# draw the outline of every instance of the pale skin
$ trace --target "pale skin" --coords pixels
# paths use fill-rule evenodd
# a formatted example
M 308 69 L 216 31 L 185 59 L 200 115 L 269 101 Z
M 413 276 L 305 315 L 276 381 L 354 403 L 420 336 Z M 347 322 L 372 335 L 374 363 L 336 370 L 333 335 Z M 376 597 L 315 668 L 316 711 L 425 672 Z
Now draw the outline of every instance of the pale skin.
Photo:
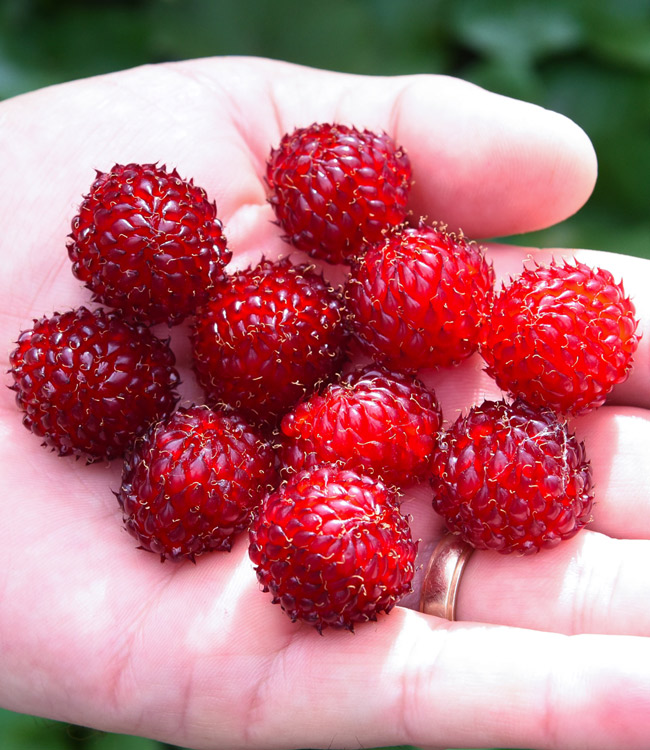
M 525 258 L 572 257 L 610 269 L 636 303 L 643 336 L 632 373 L 601 410 L 571 422 L 591 458 L 598 495 L 591 524 L 572 540 L 529 559 L 476 552 L 465 571 L 458 603 L 459 622 L 451 623 L 416 611 L 421 569 L 412 595 L 376 623 L 357 626 L 355 634 L 294 624 L 259 589 L 243 535 L 230 552 L 201 556 L 196 565 L 165 563 L 139 550 L 124 530 L 112 490 L 119 486 L 121 466 L 59 458 L 24 428 L 11 391 L 2 389 L 0 458 L 4 485 L 0 531 L 0 706 L 106 730 L 157 738 L 189 748 L 369 747 L 404 743 L 422 747 L 647 748 L 650 731 L 650 474 L 650 344 L 649 261 L 591 251 L 543 250 L 486 244 L 500 281 L 519 271 Z M 266 155 L 284 131 L 315 121 L 339 121 L 389 132 L 409 151 L 414 167 L 413 212 L 480 238 L 518 233 L 563 221 L 588 199 L 596 178 L 596 159 L 586 134 L 561 116 L 491 94 L 458 80 L 428 76 L 374 79 L 322 72 L 254 59 L 214 59 L 144 68 L 35 92 L 0 104 L 1 338 L 5 371 L 14 338 L 36 317 L 90 302 L 90 293 L 73 277 L 64 244 L 70 221 L 95 172 L 128 161 L 159 161 L 192 178 L 216 200 L 236 265 L 288 253 L 265 198 L 262 176 Z M 475 356 L 455 370 L 422 373 L 438 394 L 447 422 L 473 403 L 500 395 Z M 430 491 L 424 485 L 403 495 L 424 564 L 443 527 L 430 507 Z M 188 366 L 187 326 L 171 332 L 183 375 L 183 402 L 201 398 Z M 338 282 L 344 271 L 330 268 L 325 273 Z

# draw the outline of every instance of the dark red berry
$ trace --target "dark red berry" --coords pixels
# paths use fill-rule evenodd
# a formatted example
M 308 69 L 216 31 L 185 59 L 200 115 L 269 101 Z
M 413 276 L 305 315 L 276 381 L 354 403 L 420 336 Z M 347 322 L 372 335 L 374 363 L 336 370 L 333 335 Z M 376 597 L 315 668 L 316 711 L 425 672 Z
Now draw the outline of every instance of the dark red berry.
M 223 268 L 230 258 L 214 202 L 209 201 L 204 190 L 181 178 L 176 171 L 154 164 L 117 164 L 107 173 L 99 172 L 73 221 L 68 250 L 73 272 L 93 293 L 93 299 L 121 310 L 127 315 L 149 324 L 164 322 L 177 324 L 209 298 L 212 288 L 222 276 Z
M 213 411 L 205 405 L 179 409 L 173 415 L 154 425 L 137 442 L 125 462 L 121 487 L 117 497 L 124 514 L 125 527 L 145 550 L 158 554 L 163 559 L 193 558 L 202 553 L 217 550 L 229 550 L 235 537 L 248 527 L 254 510 L 274 484 L 276 479 L 272 447 L 237 414 Z
M 278 148 L 272 150 L 267 166 L 266 177 L 270 193 L 269 199 L 281 227 L 286 233 L 285 239 L 296 247 L 331 263 L 343 263 L 362 252 L 371 244 L 380 240 L 387 228 L 403 223 L 406 217 L 411 181 L 411 167 L 406 153 L 385 133 L 379 134 L 339 124 L 320 124 L 316 123 L 283 136 Z
M 63 455 L 85 455 L 89 460 L 119 457 L 150 423 L 171 413 L 179 399 L 175 389 L 179 381 L 174 356 L 167 342 L 156 337 L 145 327 L 126 323 L 118 313 L 82 308 L 35 320 L 32 328 L 21 333 L 16 348 L 9 357 L 17 405 L 25 412 L 23 420 L 26 427 Z
M 250 529 L 250 557 L 256 567 L 258 580 L 291 619 L 306 622 L 321 630 L 329 626 L 352 629 L 355 623 L 376 619 L 377 613 L 390 611 L 400 598 L 411 591 L 417 545 L 412 539 L 407 518 L 400 512 L 396 494 L 380 482 L 340 467 L 324 466 L 298 473 L 265 499 Z
M 318 382 L 331 376 L 341 362 L 345 330 L 339 295 L 309 265 L 296 266 L 286 259 L 278 261 L 263 260 L 257 266 L 235 273 L 215 290 L 212 298 L 196 317 L 192 336 L 195 372 L 210 404 L 224 402 L 241 410 L 254 422 L 271 423 L 312 390 Z
M 532 406 L 518 399 L 513 403 L 487 401 L 463 414 L 443 436 L 433 462 L 432 482 L 434 509 L 443 516 L 450 531 L 458 534 L 475 548 L 529 554 L 571 538 L 590 521 L 593 499 L 592 472 L 583 445 L 551 409 Z
M 421 479 L 428 474 L 442 419 L 440 408 L 434 393 L 428 390 L 422 382 L 412 377 L 393 373 L 372 366 L 358 369 L 301 403 L 281 421 L 282 445 L 280 456 L 286 470 L 294 471 L 325 463 L 335 463 L 381 479 L 385 482 L 402 486 Z
M 345 297 L 352 331 L 362 350 L 377 361 L 392 369 L 407 371 L 457 364 L 476 351 L 492 300 L 494 277 L 492 267 L 486 260 L 481 247 L 461 236 L 449 233 L 439 228 L 421 225 L 417 228 L 408 228 L 389 234 L 384 241 L 371 248 L 352 268 L 345 290 Z

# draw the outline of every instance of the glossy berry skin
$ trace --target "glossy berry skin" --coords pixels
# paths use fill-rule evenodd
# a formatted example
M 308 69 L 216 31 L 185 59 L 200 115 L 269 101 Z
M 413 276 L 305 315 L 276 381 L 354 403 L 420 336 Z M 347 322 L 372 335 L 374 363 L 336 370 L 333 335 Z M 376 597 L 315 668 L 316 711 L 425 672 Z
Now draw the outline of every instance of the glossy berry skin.
M 639 340 L 634 305 L 608 271 L 590 267 L 578 261 L 553 263 L 546 267 L 536 264 L 527 268 L 497 295 L 481 351 L 487 365 L 486 369 L 502 390 L 521 397 L 534 404 L 546 405 L 561 413 L 579 415 L 602 405 L 614 386 L 627 378 Z
M 391 369 L 407 371 L 456 365 L 476 351 L 492 300 L 494 280 L 492 268 L 479 245 L 437 227 L 422 225 L 417 228 L 408 228 L 389 234 L 384 242 L 373 247 L 353 266 L 345 288 L 345 296 L 352 332 L 362 350 L 376 361 Z
M 17 404 L 24 411 L 23 424 L 61 455 L 83 455 L 90 461 L 102 458 L 110 459 L 122 456 L 137 435 L 142 433 L 148 425 L 172 412 L 178 400 L 176 389 L 179 379 L 174 356 L 167 342 L 156 337 L 145 327 L 126 323 L 117 312 L 107 312 L 100 308 L 92 311 L 83 307 L 35 320 L 32 328 L 21 333 L 10 357 L 11 371 Z
M 234 538 L 248 527 L 254 510 L 275 483 L 276 475 L 272 447 L 242 418 L 234 413 L 216 412 L 205 405 L 178 409 L 172 416 L 153 425 L 146 434 L 137 440 L 124 465 L 122 484 L 117 497 L 123 511 L 125 527 L 143 549 L 160 555 L 161 560 L 195 559 L 196 555 L 215 550 L 230 550 Z
M 357 369 L 301 403 L 284 417 L 281 423 L 281 460 L 287 473 L 325 463 L 334 463 L 381 479 L 386 483 L 404 486 L 424 478 L 428 473 L 442 421 L 441 410 L 434 393 L 426 388 L 422 382 L 412 377 L 389 372 L 374 365 Z
M 211 300 L 197 315 L 192 334 L 194 370 L 210 404 L 224 402 L 240 410 L 254 423 L 270 424 L 313 389 L 319 381 L 330 377 L 341 362 L 345 332 L 340 296 L 310 266 L 293 264 L 287 259 L 277 261 L 263 260 L 256 266 L 237 272 L 216 289 Z
M 93 299 L 106 305 L 118 308 L 126 315 L 148 324 L 166 322 L 171 325 L 181 321 L 209 298 L 211 289 L 222 276 L 223 268 L 230 258 L 214 202 L 209 201 L 203 189 L 181 178 L 176 171 L 154 164 L 117 164 L 107 173 L 99 172 L 73 221 L 68 250 L 73 272 L 93 293 Z
M 267 164 L 266 179 L 269 190 L 269 199 L 287 241 L 299 249 L 331 263 L 345 263 L 366 249 L 368 245 L 380 240 L 387 228 L 400 224 L 405 220 L 412 176 L 409 157 L 387 134 L 361 130 L 340 124 L 316 123 L 284 135 L 278 147 L 272 150 Z
M 583 445 L 552 410 L 532 406 L 518 400 L 511 404 L 504 401 L 486 401 L 459 418 L 442 437 L 432 466 L 433 508 L 445 519 L 448 529 L 476 548 L 495 550 L 501 553 L 532 554 L 572 537 L 590 521 L 594 494 L 591 469 Z
M 321 631 L 328 626 L 352 629 L 356 623 L 376 619 L 377 613 L 390 611 L 400 598 L 411 591 L 417 545 L 412 539 L 408 520 L 400 511 L 396 495 L 380 482 L 352 471 L 332 466 L 322 466 L 298 473 L 265 499 L 251 527 L 249 554 L 263 589 L 272 593 L 273 599 L 292 620 L 309 623 Z

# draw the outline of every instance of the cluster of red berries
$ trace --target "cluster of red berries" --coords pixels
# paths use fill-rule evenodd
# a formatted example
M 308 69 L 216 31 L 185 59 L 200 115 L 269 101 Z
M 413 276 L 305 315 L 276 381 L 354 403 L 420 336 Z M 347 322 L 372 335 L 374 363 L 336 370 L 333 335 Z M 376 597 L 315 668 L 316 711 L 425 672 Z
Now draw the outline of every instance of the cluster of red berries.
M 126 527 L 144 549 L 173 560 L 230 548 L 235 536 L 249 529 L 249 553 L 262 586 L 294 621 L 348 628 L 390 610 L 412 585 L 417 545 L 400 507 L 400 488 L 414 482 L 431 482 L 434 506 L 449 528 L 477 548 L 530 554 L 572 536 L 590 520 L 593 493 L 590 464 L 565 418 L 600 406 L 613 387 L 627 377 L 638 340 L 634 306 L 608 272 L 576 262 L 530 267 L 497 292 L 492 267 L 479 245 L 438 225 L 409 222 L 408 200 L 412 179 L 409 157 L 389 136 L 339 125 L 315 124 L 286 135 L 270 153 L 265 178 L 271 205 L 287 242 L 324 263 L 348 263 L 350 273 L 341 288 L 334 289 L 312 263 L 264 259 L 250 268 L 229 273 L 230 253 L 215 206 L 201 188 L 156 164 L 123 164 L 97 176 L 72 223 L 68 247 L 73 273 L 91 290 L 97 309 L 81 308 L 37 320 L 19 338 L 11 357 L 12 386 L 27 427 L 62 455 L 85 456 L 88 461 L 124 457 L 122 484 L 117 494 Z M 418 370 L 454 366 L 478 351 L 506 397 L 474 407 L 446 428 L 436 396 L 418 377 Z M 178 375 L 170 344 L 150 332 L 155 323 L 174 325 L 189 318 L 194 372 L 204 394 L 204 403 L 178 407 Z M 346 369 L 353 352 L 369 363 Z

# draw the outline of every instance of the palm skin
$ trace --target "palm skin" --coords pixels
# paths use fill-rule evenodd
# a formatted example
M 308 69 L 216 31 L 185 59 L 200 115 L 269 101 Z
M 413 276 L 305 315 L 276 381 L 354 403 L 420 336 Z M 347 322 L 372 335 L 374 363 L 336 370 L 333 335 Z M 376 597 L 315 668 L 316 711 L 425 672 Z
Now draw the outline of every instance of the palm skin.
M 460 591 L 457 624 L 417 613 L 417 591 L 388 615 L 349 634 L 294 624 L 260 592 L 242 536 L 230 552 L 205 555 L 195 565 L 166 563 L 137 549 L 124 530 L 112 490 L 119 486 L 121 467 L 59 458 L 22 427 L 11 391 L 5 389 L 1 404 L 2 520 L 0 524 L 0 703 L 8 708 L 108 730 L 150 736 L 191 748 L 355 747 L 407 743 L 425 747 L 473 746 L 646 748 L 650 729 L 650 578 L 650 469 L 645 455 L 650 435 L 649 349 L 643 337 L 632 376 L 612 396 L 611 404 L 573 423 L 592 460 L 598 496 L 593 523 L 573 540 L 526 560 L 478 552 L 471 558 Z M 42 315 L 88 302 L 91 294 L 73 278 L 64 245 L 70 221 L 94 173 L 128 161 L 159 161 L 192 178 L 215 198 L 237 266 L 287 253 L 266 200 L 262 178 L 266 156 L 284 131 L 315 121 L 340 121 L 390 132 L 410 153 L 414 166 L 413 212 L 482 238 L 538 229 L 569 216 L 587 200 L 595 179 L 595 157 L 585 134 L 563 118 L 450 79 L 431 77 L 376 79 L 334 74 L 256 59 L 218 59 L 152 67 L 56 87 L 5 102 L 0 106 L 2 287 L 0 326 L 6 359 L 18 332 Z M 456 369 L 422 374 L 437 392 L 448 420 L 474 402 L 500 395 L 475 356 Z M 636 301 L 643 334 L 650 317 L 645 291 L 650 277 L 649 262 L 582 250 L 568 254 L 610 269 Z M 424 563 L 441 532 L 425 486 L 408 491 L 404 501 Z M 500 280 L 518 271 L 525 257 L 550 258 L 550 251 L 491 245 L 487 248 Z M 188 365 L 187 328 L 171 331 L 183 379 L 183 402 L 200 397 Z M 326 268 L 331 279 L 341 280 L 342 269 Z

